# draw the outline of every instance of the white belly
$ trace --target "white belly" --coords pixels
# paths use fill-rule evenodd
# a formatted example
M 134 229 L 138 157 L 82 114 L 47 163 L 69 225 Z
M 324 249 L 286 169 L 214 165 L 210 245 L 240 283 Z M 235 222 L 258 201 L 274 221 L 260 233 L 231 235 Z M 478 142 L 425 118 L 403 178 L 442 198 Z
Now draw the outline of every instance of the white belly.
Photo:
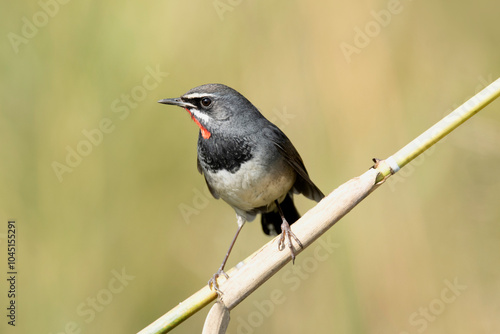
M 261 167 L 257 163 L 248 161 L 243 164 L 237 172 L 233 174 L 225 170 L 221 170 L 215 173 L 205 171 L 206 178 L 214 191 L 226 202 L 236 209 L 244 211 L 249 211 L 255 208 L 272 205 L 275 199 L 281 200 L 292 187 L 295 181 L 295 173 L 290 166 L 281 160 L 277 164 L 276 168 L 269 168 L 272 170 L 278 170 L 281 172 L 275 172 L 263 171 Z

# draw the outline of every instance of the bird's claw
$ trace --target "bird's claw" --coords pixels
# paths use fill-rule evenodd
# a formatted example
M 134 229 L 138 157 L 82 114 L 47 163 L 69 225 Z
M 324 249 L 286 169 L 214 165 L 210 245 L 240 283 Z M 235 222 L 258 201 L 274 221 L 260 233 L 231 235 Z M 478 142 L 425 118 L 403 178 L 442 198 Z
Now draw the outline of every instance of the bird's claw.
M 285 243 L 287 244 L 289 249 L 291 253 L 292 263 L 294 263 L 295 257 L 295 252 L 292 243 L 292 238 L 296 241 L 300 248 L 303 248 L 303 246 L 299 239 L 296 236 L 292 231 L 290 227 L 290 226 L 286 220 L 283 220 L 283 222 L 281 226 L 282 231 L 280 239 L 279 238 L 278 248 L 281 252 L 285 247 Z
M 212 277 L 208 282 L 209 287 L 213 289 L 221 299 L 223 292 L 219 289 L 219 285 L 217 281 L 217 280 L 221 275 L 225 277 L 227 279 L 229 279 L 229 276 L 224 272 L 222 268 L 219 268 L 219 269 Z

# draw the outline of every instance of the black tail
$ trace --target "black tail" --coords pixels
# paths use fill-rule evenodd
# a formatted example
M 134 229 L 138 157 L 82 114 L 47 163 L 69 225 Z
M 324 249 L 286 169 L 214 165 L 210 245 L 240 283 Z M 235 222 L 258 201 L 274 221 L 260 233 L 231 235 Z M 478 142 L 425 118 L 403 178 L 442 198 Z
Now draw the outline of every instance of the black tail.
M 268 213 L 262 214 L 261 221 L 263 230 L 265 234 L 270 235 L 277 235 L 281 233 L 281 228 L 282 220 L 277 208 L 273 211 Z M 287 221 L 291 225 L 300 218 L 300 215 L 295 207 L 291 194 L 287 194 L 284 200 L 279 204 Z

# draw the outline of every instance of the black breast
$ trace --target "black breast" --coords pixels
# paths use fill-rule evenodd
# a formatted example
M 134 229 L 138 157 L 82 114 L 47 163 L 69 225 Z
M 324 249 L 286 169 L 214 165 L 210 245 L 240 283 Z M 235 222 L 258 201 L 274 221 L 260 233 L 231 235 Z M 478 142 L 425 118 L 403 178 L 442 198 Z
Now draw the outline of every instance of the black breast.
M 213 134 L 209 139 L 204 139 L 200 135 L 198 141 L 198 157 L 202 167 L 212 172 L 216 172 L 223 169 L 233 173 L 239 170 L 242 164 L 252 158 L 252 151 L 249 145 L 248 139 L 244 137 L 221 137 Z

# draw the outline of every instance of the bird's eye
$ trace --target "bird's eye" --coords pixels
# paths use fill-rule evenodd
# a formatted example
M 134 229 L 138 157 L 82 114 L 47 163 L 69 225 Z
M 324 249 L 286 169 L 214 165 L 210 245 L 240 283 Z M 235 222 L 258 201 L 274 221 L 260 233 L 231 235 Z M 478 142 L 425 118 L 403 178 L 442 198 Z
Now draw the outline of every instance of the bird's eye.
M 210 98 L 206 97 L 205 97 L 201 99 L 201 105 L 204 107 L 208 107 L 212 104 L 212 100 Z

